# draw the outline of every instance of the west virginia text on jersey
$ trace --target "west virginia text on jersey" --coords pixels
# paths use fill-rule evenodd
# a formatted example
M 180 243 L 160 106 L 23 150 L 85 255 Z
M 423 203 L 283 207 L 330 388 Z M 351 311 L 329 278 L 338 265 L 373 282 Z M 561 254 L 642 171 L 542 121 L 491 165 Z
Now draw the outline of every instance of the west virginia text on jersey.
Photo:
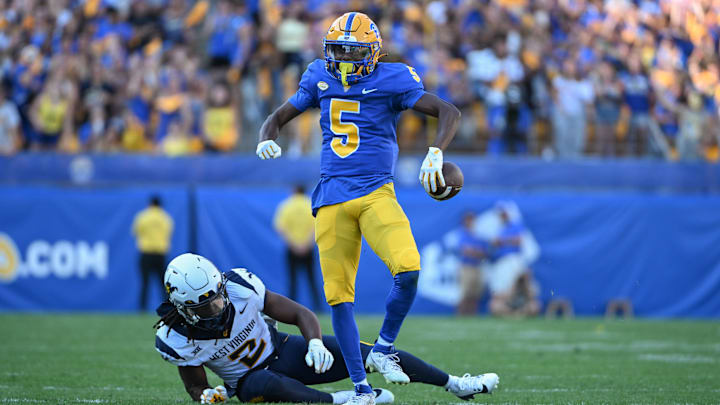
M 229 397 L 234 395 L 238 379 L 270 357 L 275 349 L 272 338 L 272 332 L 264 320 L 261 313 L 264 308 L 265 287 L 261 280 L 244 269 L 234 269 L 226 273 L 227 281 L 227 293 L 234 311 L 232 324 L 226 338 L 216 339 L 188 339 L 185 327 L 177 327 L 169 330 L 167 325 L 162 326 L 156 333 L 156 349 L 166 361 L 178 366 L 206 366 L 222 378 L 228 390 Z
M 313 194 L 313 211 L 316 212 L 319 207 L 345 202 L 368 194 L 382 185 L 392 181 L 398 150 L 396 135 L 397 122 L 400 112 L 413 106 L 424 95 L 424 88 L 420 78 L 412 67 L 399 63 L 379 63 L 371 74 L 360 79 L 353 86 L 345 86 L 326 70 L 326 61 L 318 59 L 310 64 L 301 79 L 298 91 L 288 101 L 301 112 L 311 108 L 321 108 L 320 124 L 323 134 L 323 145 L 321 157 L 321 179 Z

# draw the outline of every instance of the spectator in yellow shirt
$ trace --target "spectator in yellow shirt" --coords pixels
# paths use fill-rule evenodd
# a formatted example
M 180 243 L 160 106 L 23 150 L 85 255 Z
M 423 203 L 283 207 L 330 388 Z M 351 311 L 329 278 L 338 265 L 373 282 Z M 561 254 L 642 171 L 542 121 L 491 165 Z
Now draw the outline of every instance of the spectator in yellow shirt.
M 139 262 L 142 279 L 139 306 L 141 311 L 146 309 L 149 279 L 151 275 L 157 276 L 160 281 L 157 285 L 162 285 L 166 262 L 166 255 L 169 249 L 174 225 L 172 218 L 161 206 L 161 199 L 157 196 L 153 196 L 150 201 L 150 205 L 135 216 L 132 226 L 132 232 L 136 239 L 136 243 L 140 253 Z M 163 287 L 163 297 L 165 292 Z
M 315 311 L 322 310 L 321 301 L 321 296 L 314 279 L 314 250 L 315 246 L 314 235 L 314 219 L 312 215 L 310 198 L 305 195 L 305 190 L 302 185 L 298 185 L 291 196 L 281 202 L 276 210 L 274 218 L 274 228 L 284 240 L 287 246 L 287 261 L 289 273 L 289 292 L 288 297 L 297 302 L 298 275 L 299 271 L 304 270 L 310 288 Z

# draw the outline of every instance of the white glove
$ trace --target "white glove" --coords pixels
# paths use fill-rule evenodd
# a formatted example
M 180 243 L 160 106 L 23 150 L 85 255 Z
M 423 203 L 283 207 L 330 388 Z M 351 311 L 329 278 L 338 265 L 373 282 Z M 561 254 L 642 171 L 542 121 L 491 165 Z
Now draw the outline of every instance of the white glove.
M 437 191 L 437 186 L 438 184 L 443 187 L 446 185 L 442 172 L 443 160 L 443 154 L 441 149 L 434 147 L 430 147 L 428 152 L 422 164 L 420 172 L 419 179 L 425 189 L 428 193 Z
M 282 153 L 280 146 L 273 140 L 267 140 L 260 142 L 257 146 L 256 153 L 260 159 L 266 160 L 267 159 L 280 157 Z
M 310 367 L 314 366 L 315 372 L 318 374 L 326 372 L 332 366 L 334 359 L 331 353 L 324 345 L 320 339 L 314 338 L 309 341 L 308 346 L 308 351 L 305 357 L 306 364 Z
M 208 388 L 204 390 L 201 396 L 201 404 L 214 404 L 218 403 L 225 402 L 227 398 L 227 392 L 225 387 L 221 385 L 214 388 Z

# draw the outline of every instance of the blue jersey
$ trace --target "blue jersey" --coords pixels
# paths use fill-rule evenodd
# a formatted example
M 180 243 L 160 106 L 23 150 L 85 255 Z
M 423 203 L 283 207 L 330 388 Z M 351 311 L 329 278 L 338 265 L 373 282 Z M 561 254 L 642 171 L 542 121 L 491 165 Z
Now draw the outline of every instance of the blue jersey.
M 482 258 L 477 257 L 470 255 L 466 255 L 465 249 L 472 249 L 478 251 L 487 253 L 488 249 L 488 243 L 466 229 L 462 228 L 460 232 L 460 236 L 458 246 L 460 262 L 469 266 L 477 266 L 482 262 Z
M 321 179 L 313 193 L 312 209 L 314 213 L 322 206 L 340 203 L 367 195 L 382 185 L 392 181 L 398 152 L 396 133 L 397 122 L 400 112 L 413 106 L 424 95 L 424 89 L 420 78 L 413 68 L 401 63 L 378 63 L 373 73 L 348 87 L 343 86 L 341 82 L 326 71 L 324 60 L 318 59 L 311 63 L 303 74 L 298 90 L 288 101 L 301 112 L 311 108 L 321 108 L 320 123 L 323 136 L 321 159 Z
M 511 223 L 504 224 L 497 238 L 501 241 L 506 241 L 509 239 L 520 237 L 525 230 L 525 228 L 522 222 L 509 222 Z M 492 256 L 492 259 L 495 261 L 509 254 L 517 253 L 521 252 L 521 247 L 517 245 L 507 244 L 502 244 L 494 249 Z

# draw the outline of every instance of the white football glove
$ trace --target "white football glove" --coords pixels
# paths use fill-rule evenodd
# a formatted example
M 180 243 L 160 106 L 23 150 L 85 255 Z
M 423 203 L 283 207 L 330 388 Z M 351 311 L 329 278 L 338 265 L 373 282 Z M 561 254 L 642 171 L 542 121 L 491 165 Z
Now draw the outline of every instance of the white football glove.
M 314 338 L 309 341 L 308 346 L 308 351 L 305 357 L 306 364 L 310 367 L 314 366 L 315 372 L 318 374 L 326 372 L 332 366 L 334 359 L 331 353 L 324 345 L 320 339 Z
M 281 148 L 275 141 L 271 140 L 267 140 L 260 142 L 257 146 L 256 153 L 260 159 L 267 160 L 265 159 L 277 158 L 281 156 L 282 152 Z
M 420 172 L 419 179 L 425 189 L 428 193 L 437 191 L 437 184 L 444 187 L 446 184 L 442 173 L 443 159 L 443 154 L 441 149 L 434 147 L 430 147 L 428 152 L 422 164 Z
M 221 385 L 214 388 L 208 388 L 204 390 L 201 396 L 201 404 L 213 404 L 225 402 L 227 398 L 227 392 L 225 387 Z

